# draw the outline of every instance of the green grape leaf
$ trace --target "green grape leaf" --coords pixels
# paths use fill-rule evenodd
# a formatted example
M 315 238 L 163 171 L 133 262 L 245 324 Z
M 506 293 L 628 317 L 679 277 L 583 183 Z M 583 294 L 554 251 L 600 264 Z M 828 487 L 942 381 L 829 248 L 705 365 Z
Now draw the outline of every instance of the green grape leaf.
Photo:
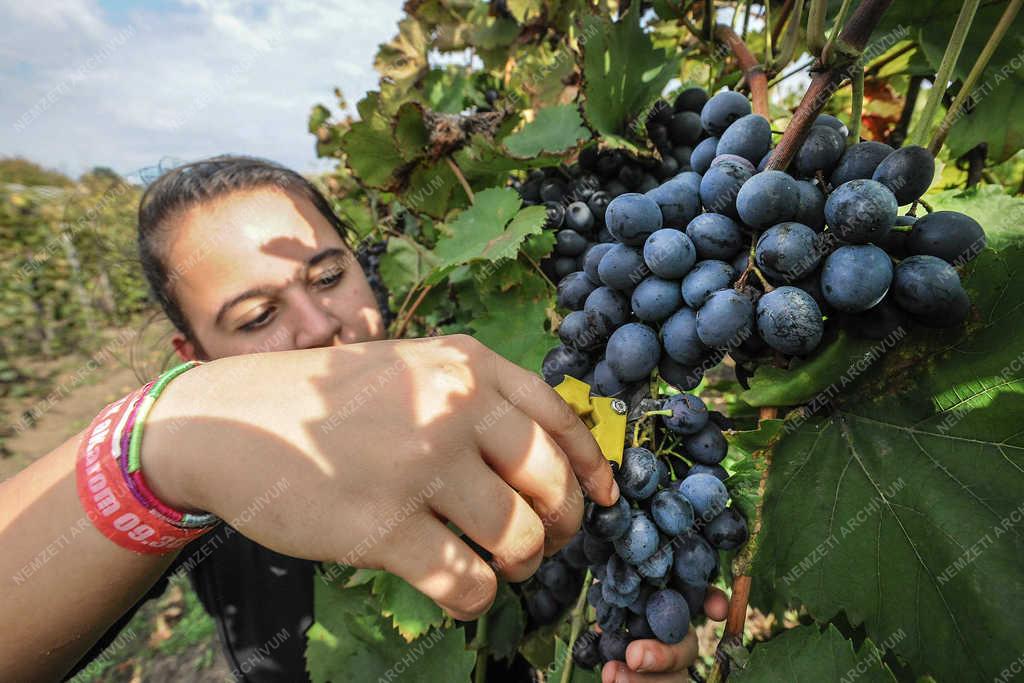
M 429 37 L 420 23 L 413 18 L 408 17 L 398 22 L 399 32 L 389 43 L 380 45 L 374 61 L 374 67 L 383 78 L 397 84 L 404 89 L 409 87 L 419 79 L 428 67 L 428 57 Z
M 357 104 L 362 119 L 353 124 L 343 136 L 340 145 L 347 156 L 347 164 L 365 185 L 380 189 L 393 189 L 395 183 L 394 174 L 405 162 L 395 143 L 392 133 L 392 121 L 378 110 L 380 100 L 378 92 L 371 92 Z
M 427 215 L 437 219 L 443 218 L 456 201 L 456 197 L 461 198 L 466 197 L 451 169 L 444 161 L 431 163 L 423 160 L 413 170 L 400 193 L 403 204 L 408 210 Z
M 585 98 L 583 113 L 592 128 L 604 136 L 623 141 L 634 122 L 633 118 L 643 113 L 656 99 L 671 79 L 678 74 L 679 62 L 676 50 L 669 51 L 655 48 L 640 24 L 640 13 L 634 7 L 618 21 L 610 24 L 606 18 L 592 15 L 584 19 L 579 41 L 583 52 L 583 91 Z
M 313 108 L 310 114 L 308 125 L 308 132 L 315 134 L 319 128 L 329 120 L 330 116 L 330 112 L 328 108 L 321 104 L 317 104 Z
M 782 369 L 767 365 L 759 366 L 749 383 L 751 387 L 739 396 L 752 406 L 788 406 L 830 399 L 835 391 L 844 391 L 858 379 L 863 371 L 906 336 L 907 330 L 899 329 L 889 338 L 877 341 L 858 339 L 841 330 L 834 342 L 821 348 L 805 361 L 795 361 L 790 369 Z
M 444 612 L 436 603 L 399 577 L 382 571 L 375 579 L 373 585 L 373 593 L 380 602 L 382 613 L 385 617 L 391 617 L 395 627 L 406 641 L 411 641 L 425 634 L 432 628 L 442 625 L 444 621 Z
M 470 324 L 477 339 L 507 359 L 531 371 L 539 371 L 544 355 L 557 343 L 557 338 L 545 329 L 545 324 L 548 319 L 547 312 L 552 303 L 549 299 L 525 299 L 519 291 L 515 290 L 487 297 L 483 302 L 487 309 L 485 313 L 472 320 Z
M 537 629 L 528 634 L 519 647 L 519 652 L 536 670 L 545 670 L 554 665 L 554 640 L 551 633 L 546 629 Z
M 469 30 L 469 40 L 479 49 L 490 50 L 497 48 L 506 48 L 511 45 L 519 34 L 519 28 L 515 21 L 505 18 L 485 16 L 479 22 L 472 25 Z
M 1019 426 L 1024 410 L 1024 301 L 1017 293 L 1024 263 L 1024 249 L 1014 246 L 1002 252 L 984 251 L 975 261 L 965 284 L 975 306 L 967 330 L 916 333 L 876 363 L 852 393 L 840 395 L 835 411 L 827 417 L 790 417 L 774 448 L 754 566 L 754 577 L 786 601 L 802 603 L 817 621 L 829 621 L 842 611 L 853 625 L 864 624 L 868 636 L 879 643 L 902 631 L 906 636 L 891 646 L 918 676 L 932 675 L 941 680 L 991 680 L 1018 657 L 1022 647 L 1018 614 L 1006 606 L 1024 604 L 1024 584 L 1018 578 L 1024 550 L 1024 433 Z
M 414 102 L 407 102 L 400 107 L 396 115 L 393 133 L 397 148 L 405 160 L 410 161 L 422 155 L 426 146 L 429 142 L 429 135 L 423 120 L 424 111 L 421 104 Z
M 542 12 L 544 8 L 544 0 L 507 0 L 506 5 L 510 14 L 520 23 L 526 23 L 538 17 Z
M 408 291 L 408 289 L 425 278 L 434 268 L 436 264 L 436 258 L 433 253 L 425 249 L 407 237 L 393 237 L 388 240 L 387 250 L 381 257 L 379 266 L 381 278 L 391 293 L 395 294 Z
M 828 625 L 823 632 L 814 626 L 804 626 L 786 631 L 768 641 L 757 643 L 746 666 L 730 675 L 730 680 L 739 683 L 818 683 L 823 681 L 838 682 L 857 681 L 861 683 L 896 683 L 893 674 L 881 660 L 882 652 L 869 640 L 865 641 L 858 651 L 833 625 Z
M 461 213 L 447 225 L 449 234 L 438 242 L 436 253 L 439 258 L 439 269 L 479 260 L 493 261 L 516 256 L 519 246 L 528 235 L 541 233 L 546 216 L 545 209 L 541 206 L 528 207 L 519 211 L 522 201 L 517 192 L 509 188 L 492 188 L 476 194 L 473 205 Z
M 729 444 L 729 458 L 732 472 L 726 482 L 733 503 L 751 524 L 756 516 L 756 507 L 761 498 L 759 488 L 765 466 L 764 458 L 760 457 L 759 452 L 769 447 L 778 436 L 784 424 L 782 420 L 763 420 L 757 430 L 727 433 Z
M 530 158 L 545 153 L 562 153 L 574 147 L 580 142 L 589 139 L 590 133 L 584 126 L 577 107 L 573 103 L 559 106 L 542 108 L 538 111 L 534 120 L 527 124 L 520 130 L 504 139 L 505 148 L 515 157 Z
M 509 659 L 514 655 L 525 632 L 526 622 L 524 613 L 518 596 L 505 582 L 501 582 L 494 603 L 488 612 L 487 629 L 487 647 L 490 653 L 499 658 Z
M 433 683 L 437 681 L 467 681 L 475 662 L 475 654 L 466 648 L 465 633 L 462 628 L 435 628 L 411 642 L 406 642 L 381 613 L 381 605 L 370 591 L 369 586 L 341 589 L 316 578 L 314 585 L 315 622 L 307 632 L 307 668 L 314 683 L 353 681 L 399 680 L 420 683 Z

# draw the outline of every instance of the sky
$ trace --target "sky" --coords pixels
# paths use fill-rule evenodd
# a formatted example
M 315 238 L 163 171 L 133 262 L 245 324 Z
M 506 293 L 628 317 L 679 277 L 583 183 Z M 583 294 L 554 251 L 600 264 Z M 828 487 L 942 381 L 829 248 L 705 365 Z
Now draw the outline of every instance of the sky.
M 0 156 L 22 156 L 75 177 L 94 166 L 107 166 L 129 177 L 145 168 L 223 153 L 244 153 L 270 158 L 305 173 L 328 169 L 332 164 L 317 160 L 306 120 L 313 105 L 321 102 L 337 113 L 333 89 L 340 86 L 351 106 L 378 82 L 372 63 L 378 45 L 396 35 L 402 0 L 288 0 L 284 2 L 248 2 L 229 0 L 0 0 Z

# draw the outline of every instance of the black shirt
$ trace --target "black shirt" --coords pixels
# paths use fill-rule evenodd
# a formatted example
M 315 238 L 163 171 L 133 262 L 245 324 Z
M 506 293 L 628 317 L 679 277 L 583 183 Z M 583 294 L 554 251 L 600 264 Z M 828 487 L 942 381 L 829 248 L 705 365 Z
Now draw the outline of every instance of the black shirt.
M 170 577 L 177 573 L 187 573 L 202 604 L 215 621 L 227 660 L 235 679 L 247 683 L 268 683 L 309 681 L 305 662 L 306 632 L 313 622 L 313 586 L 315 562 L 288 557 L 263 547 L 248 539 L 225 523 L 186 546 L 168 569 L 146 594 L 108 630 L 67 676 L 71 678 L 104 651 L 147 600 L 159 597 L 166 590 Z

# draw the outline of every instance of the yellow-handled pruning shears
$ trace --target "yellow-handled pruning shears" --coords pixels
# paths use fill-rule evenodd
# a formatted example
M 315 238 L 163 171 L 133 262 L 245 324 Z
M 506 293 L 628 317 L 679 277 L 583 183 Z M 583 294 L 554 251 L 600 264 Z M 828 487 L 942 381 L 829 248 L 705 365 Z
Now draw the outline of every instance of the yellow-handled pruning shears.
M 588 426 L 606 459 L 621 465 L 627 422 L 627 404 L 619 399 L 590 396 L 590 386 L 584 382 L 566 375 L 561 383 L 553 388 L 566 401 Z

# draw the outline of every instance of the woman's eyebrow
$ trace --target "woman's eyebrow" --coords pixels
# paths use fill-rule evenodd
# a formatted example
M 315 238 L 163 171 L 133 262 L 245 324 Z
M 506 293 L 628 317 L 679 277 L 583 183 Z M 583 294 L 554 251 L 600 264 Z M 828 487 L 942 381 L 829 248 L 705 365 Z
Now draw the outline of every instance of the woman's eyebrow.
M 305 267 L 306 271 L 313 268 L 322 261 L 332 258 L 344 256 L 346 251 L 340 248 L 335 247 L 331 247 L 320 252 L 308 259 Z

